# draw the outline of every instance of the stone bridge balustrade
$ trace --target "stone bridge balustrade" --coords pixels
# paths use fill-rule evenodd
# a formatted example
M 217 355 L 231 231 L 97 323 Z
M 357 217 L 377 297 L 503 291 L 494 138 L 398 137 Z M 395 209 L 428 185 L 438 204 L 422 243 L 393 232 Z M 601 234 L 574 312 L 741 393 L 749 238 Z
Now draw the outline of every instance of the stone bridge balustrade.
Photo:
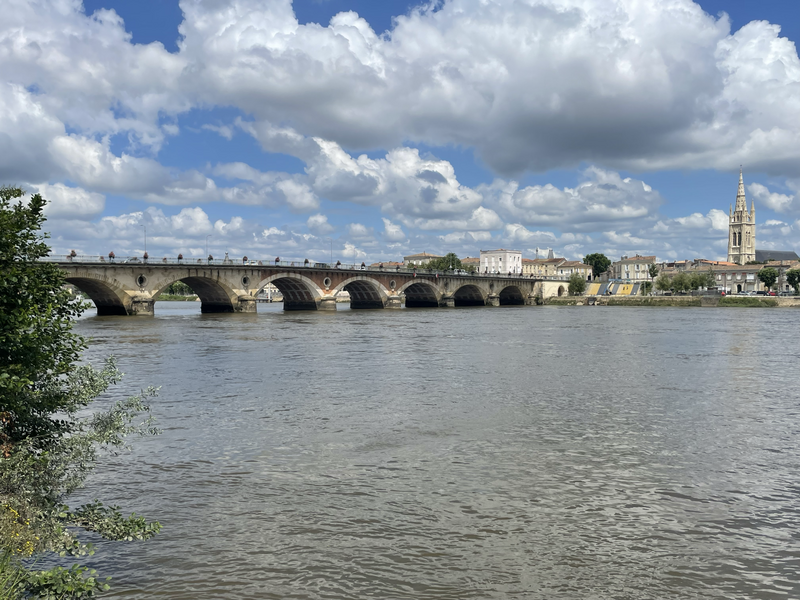
M 563 294 L 565 282 L 500 275 L 465 275 L 389 270 L 364 270 L 316 264 L 256 262 L 239 263 L 231 261 L 161 261 L 88 260 L 64 258 L 55 260 L 65 272 L 67 282 L 89 295 L 97 307 L 98 315 L 152 315 L 157 298 L 174 282 L 184 281 L 200 296 L 202 313 L 256 312 L 257 293 L 268 284 L 274 285 L 283 295 L 285 310 L 336 310 L 336 293 L 349 292 L 351 309 L 401 308 L 403 297 L 407 308 L 432 307 L 493 306 L 535 304 L 537 299 Z

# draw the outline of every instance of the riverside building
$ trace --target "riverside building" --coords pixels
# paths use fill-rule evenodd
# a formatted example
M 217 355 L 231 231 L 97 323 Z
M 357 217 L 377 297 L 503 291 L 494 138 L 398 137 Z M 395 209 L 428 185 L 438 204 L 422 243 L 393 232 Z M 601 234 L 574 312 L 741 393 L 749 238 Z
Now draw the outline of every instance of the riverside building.
M 620 261 L 614 262 L 609 269 L 610 273 L 609 279 L 615 280 L 638 281 L 645 281 L 650 279 L 649 270 L 650 265 L 656 262 L 656 256 L 642 256 L 638 254 L 632 257 L 623 256 Z
M 522 274 L 522 251 L 499 249 L 498 250 L 480 251 L 480 272 L 485 273 L 501 273 Z

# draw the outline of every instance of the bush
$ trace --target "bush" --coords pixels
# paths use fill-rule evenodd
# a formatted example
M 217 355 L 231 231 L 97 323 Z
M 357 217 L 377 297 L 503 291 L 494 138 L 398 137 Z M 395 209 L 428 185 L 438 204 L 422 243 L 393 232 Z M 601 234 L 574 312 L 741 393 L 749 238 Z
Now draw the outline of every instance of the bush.
M 579 273 L 572 273 L 569 279 L 568 290 L 569 296 L 576 296 L 581 295 L 585 292 L 586 288 L 586 281 L 583 276 Z
M 37 193 L 26 203 L 12 201 L 25 195 L 21 189 L 2 187 L 0 191 L 0 456 L 0 539 L 6 560 L 0 563 L 0 582 L 12 580 L 19 594 L 9 592 L 9 596 L 68 599 L 90 597 L 105 586 L 79 564 L 67 570 L 57 567 L 48 571 L 29 571 L 21 559 L 47 553 L 81 556 L 93 553 L 91 545 L 82 543 L 78 536 L 81 529 L 93 531 L 108 539 L 146 539 L 159 531 L 159 523 L 146 523 L 139 517 L 124 518 L 116 508 L 95 503 L 73 510 L 64 503 L 72 493 L 82 486 L 103 452 L 114 452 L 125 446 L 124 436 L 131 433 L 154 433 L 144 400 L 155 393 L 154 389 L 83 417 L 94 400 L 122 377 L 110 358 L 101 370 L 79 363 L 86 342 L 72 331 L 73 321 L 86 307 L 65 288 L 64 274 L 57 265 L 39 261 L 50 252 L 40 231 L 45 201 Z

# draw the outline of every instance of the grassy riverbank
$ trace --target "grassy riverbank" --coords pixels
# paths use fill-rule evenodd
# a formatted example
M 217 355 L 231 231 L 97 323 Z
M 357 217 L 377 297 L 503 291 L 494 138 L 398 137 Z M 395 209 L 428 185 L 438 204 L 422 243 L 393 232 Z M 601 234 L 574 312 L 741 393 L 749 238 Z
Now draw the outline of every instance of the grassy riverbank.
M 702 296 L 625 296 L 615 297 L 600 298 L 603 304 L 608 306 L 659 307 L 701 307 Z M 714 298 L 715 302 L 718 298 L 716 306 L 725 307 L 748 307 L 761 308 L 784 307 L 800 307 L 800 298 L 789 298 L 726 296 Z M 583 305 L 586 301 L 585 297 L 553 297 L 545 300 L 546 305 L 569 306 Z
M 573 297 L 563 296 L 561 297 L 554 297 L 548 298 L 543 302 L 547 305 L 568 306 L 582 305 L 585 301 L 585 298 L 581 297 Z
M 157 297 L 157 301 L 196 301 L 198 296 L 172 295 L 170 294 L 163 294 Z
M 626 296 L 614 297 L 601 297 L 600 299 L 603 305 L 616 306 L 700 306 L 700 298 L 688 296 L 676 296 L 672 297 L 662 296 L 650 296 L 646 297 L 638 296 Z M 568 306 L 584 305 L 586 301 L 586 297 L 553 297 L 545 300 L 545 304 L 549 305 Z
M 676 306 L 687 307 L 685 306 L 697 307 L 701 306 L 701 300 L 699 296 L 650 296 L 644 297 L 640 296 L 626 297 L 610 297 L 608 300 L 608 306 L 668 306 L 672 307 Z
M 769 297 L 750 297 L 748 296 L 742 297 L 727 296 L 720 299 L 719 306 L 736 307 L 775 307 L 779 305 L 777 299 Z

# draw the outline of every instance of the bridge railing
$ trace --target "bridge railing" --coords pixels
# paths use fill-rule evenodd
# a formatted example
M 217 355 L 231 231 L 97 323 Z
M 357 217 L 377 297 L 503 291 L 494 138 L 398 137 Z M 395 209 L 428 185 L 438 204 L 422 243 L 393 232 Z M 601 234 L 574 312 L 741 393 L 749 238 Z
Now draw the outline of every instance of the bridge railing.
M 164 257 L 160 258 L 150 257 L 113 257 L 93 255 L 50 255 L 40 260 L 47 262 L 101 265 L 146 265 L 157 266 L 162 265 L 244 267 L 276 267 L 322 269 L 353 271 L 368 271 L 374 273 L 390 274 L 394 273 L 411 274 L 416 273 L 420 276 L 480 277 L 566 281 L 568 276 L 545 276 L 530 274 L 508 273 L 474 273 L 446 271 L 409 267 L 386 266 L 382 267 L 362 265 L 358 263 L 328 263 L 300 260 L 261 260 L 208 259 L 193 257 L 180 259 Z

